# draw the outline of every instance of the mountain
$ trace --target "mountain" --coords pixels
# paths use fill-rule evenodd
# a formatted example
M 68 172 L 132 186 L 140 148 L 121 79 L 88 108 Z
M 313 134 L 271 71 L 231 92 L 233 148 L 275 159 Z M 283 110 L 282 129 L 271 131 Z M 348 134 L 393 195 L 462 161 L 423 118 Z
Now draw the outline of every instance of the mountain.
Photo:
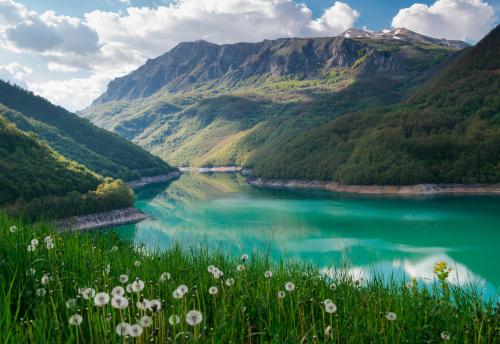
M 484 183 L 497 181 L 495 149 L 492 144 L 497 138 L 495 122 L 477 120 L 473 112 L 496 107 L 497 95 L 482 92 L 483 84 L 494 90 L 497 74 L 486 71 L 481 63 L 467 75 L 465 64 L 480 48 L 488 61 L 498 59 L 494 47 L 482 48 L 485 42 L 471 48 L 466 43 L 423 36 L 405 29 L 376 33 L 350 29 L 336 38 L 281 39 L 256 43 L 217 45 L 202 41 L 183 43 L 128 75 L 110 82 L 106 92 L 80 115 L 137 143 L 173 164 L 195 166 L 237 165 L 254 168 L 254 175 L 263 177 L 331 180 L 349 184 L 412 184 L 424 182 L 469 183 Z M 463 130 L 473 124 L 478 126 L 475 130 L 488 141 L 483 145 L 477 145 Z M 478 148 L 483 154 L 473 168 L 467 168 Z M 485 40 L 496 42 L 496 28 Z M 451 75 L 458 79 L 444 87 Z
M 73 160 L 104 176 L 129 180 L 147 176 L 165 174 L 173 169 L 163 161 L 115 134 L 110 133 L 97 127 L 86 120 L 78 116 L 50 103 L 46 100 L 23 89 L 0 80 L 0 105 L 3 104 L 2 110 L 5 118 L 16 125 L 22 131 L 35 133 L 55 150 L 69 160 Z

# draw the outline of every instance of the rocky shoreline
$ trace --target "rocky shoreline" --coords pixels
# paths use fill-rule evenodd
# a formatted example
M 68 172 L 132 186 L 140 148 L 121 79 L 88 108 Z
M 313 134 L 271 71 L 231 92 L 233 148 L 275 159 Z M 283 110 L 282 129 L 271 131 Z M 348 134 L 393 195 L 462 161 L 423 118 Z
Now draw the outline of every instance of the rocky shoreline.
M 140 188 L 149 184 L 161 183 L 166 182 L 173 180 L 177 178 L 181 175 L 181 171 L 173 171 L 165 175 L 162 175 L 150 177 L 144 177 L 140 179 L 132 181 L 126 183 L 127 186 L 132 189 L 136 189 Z
M 342 193 L 349 193 L 371 195 L 381 195 L 385 194 L 390 195 L 415 196 L 424 195 L 453 194 L 496 194 L 500 195 L 500 184 L 487 185 L 451 184 L 424 184 L 401 186 L 356 185 L 344 185 L 332 182 L 296 180 L 278 180 L 259 178 L 248 177 L 247 182 L 252 185 L 259 187 L 286 188 L 319 189 Z
M 117 226 L 121 225 L 138 223 L 148 218 L 148 215 L 137 209 L 132 207 L 120 209 L 100 213 L 78 216 L 73 217 L 56 221 L 56 228 L 62 231 L 84 231 Z

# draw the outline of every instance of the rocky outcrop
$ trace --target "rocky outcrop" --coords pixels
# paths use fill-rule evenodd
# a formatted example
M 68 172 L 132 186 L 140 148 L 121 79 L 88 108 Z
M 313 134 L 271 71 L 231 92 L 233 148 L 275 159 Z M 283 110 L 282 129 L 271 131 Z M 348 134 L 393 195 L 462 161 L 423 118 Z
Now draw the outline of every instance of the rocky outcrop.
M 181 175 L 181 171 L 174 171 L 164 175 L 149 177 L 144 177 L 138 180 L 132 181 L 126 183 L 128 187 L 132 189 L 136 189 L 144 186 L 150 184 L 160 183 L 167 182 L 173 180 L 177 178 Z
M 249 184 L 259 187 L 292 188 L 315 189 L 321 189 L 336 192 L 362 194 L 377 194 L 406 195 L 410 196 L 421 195 L 452 194 L 496 194 L 500 195 L 500 184 L 485 185 L 481 184 L 477 185 L 451 184 L 425 184 L 413 185 L 391 186 L 367 185 L 343 185 L 338 183 L 319 181 L 293 180 L 272 180 L 260 178 L 250 178 L 247 179 Z
M 83 231 L 102 228 L 118 226 L 120 225 L 137 223 L 149 217 L 144 213 L 136 208 L 132 207 L 128 208 L 93 214 L 73 217 L 56 221 L 56 228 L 62 231 Z

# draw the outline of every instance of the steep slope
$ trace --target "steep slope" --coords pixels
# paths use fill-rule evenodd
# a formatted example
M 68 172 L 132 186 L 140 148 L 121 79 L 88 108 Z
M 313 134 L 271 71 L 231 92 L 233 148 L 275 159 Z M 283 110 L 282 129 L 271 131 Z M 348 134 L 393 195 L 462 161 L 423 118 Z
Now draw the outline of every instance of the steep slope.
M 55 106 L 46 100 L 9 83 L 0 81 L 0 103 L 14 111 L 3 108 L 4 116 L 10 121 L 16 124 L 19 129 L 34 132 L 48 143 L 53 148 L 67 158 L 75 161 L 102 175 L 127 180 L 136 179 L 143 176 L 149 176 L 163 174 L 173 169 L 160 159 L 153 156 L 137 146 L 118 136 L 96 127 L 86 120 L 59 107 Z
M 147 63 L 129 75 L 115 80 L 109 84 L 107 92 L 97 99 L 94 105 L 80 114 L 100 126 L 120 134 L 174 164 L 195 166 L 232 165 L 256 166 L 263 156 L 336 118 L 350 112 L 374 109 L 399 102 L 432 77 L 461 54 L 458 48 L 467 44 L 434 39 L 416 34 L 402 29 L 398 34 L 360 37 L 348 38 L 344 37 L 300 39 L 281 39 L 256 43 L 217 45 L 202 41 L 181 44 L 167 53 Z
M 500 183 L 500 27 L 497 27 L 474 47 L 469 49 L 430 83 L 422 88 L 408 100 L 380 111 L 366 111 L 343 116 L 323 126 L 308 131 L 303 135 L 261 153 L 254 164 L 256 175 L 274 178 L 296 178 L 333 180 L 348 184 L 405 184 L 428 183 Z
M 36 136 L 24 133 L 16 128 L 12 123 L 8 123 L 2 115 L 4 109 L 0 109 L 0 205 L 12 203 L 21 198 L 27 200 L 48 195 L 61 196 L 66 195 L 69 191 L 86 192 L 94 189 L 102 182 L 103 178 L 90 171 L 85 167 L 72 161 L 67 160 L 44 143 L 39 141 Z

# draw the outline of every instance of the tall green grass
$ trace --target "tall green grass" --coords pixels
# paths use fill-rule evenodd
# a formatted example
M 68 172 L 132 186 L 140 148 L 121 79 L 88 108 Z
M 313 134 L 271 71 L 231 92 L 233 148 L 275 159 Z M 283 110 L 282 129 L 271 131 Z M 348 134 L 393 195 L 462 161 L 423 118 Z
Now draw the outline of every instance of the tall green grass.
M 384 282 L 377 278 L 359 283 L 340 272 L 334 276 L 325 276 L 312 266 L 290 262 L 272 263 L 265 254 L 253 253 L 246 261 L 202 248 L 186 250 L 176 247 L 161 253 L 145 253 L 127 241 L 121 241 L 112 233 L 56 233 L 48 224 L 32 225 L 16 222 L 0 214 L 0 343 L 192 343 L 442 343 L 498 343 L 500 317 L 497 306 L 492 302 L 486 303 L 477 292 L 449 285 L 441 273 L 442 281 L 429 288 L 408 285 L 401 281 Z M 93 299 L 86 300 L 78 292 L 79 288 L 90 288 L 110 294 L 113 287 L 126 285 L 137 279 L 144 281 L 145 287 L 141 292 L 125 293 L 130 305 L 126 309 L 116 310 L 110 303 L 103 307 L 96 307 Z M 151 317 L 153 325 L 145 328 L 139 337 L 119 336 L 115 330 L 119 323 L 137 324 L 144 315 Z M 140 310 L 136 301 L 160 299 L 161 310 Z M 186 315 L 191 309 L 202 312 L 203 320 L 199 325 L 191 326 L 186 321 Z M 182 283 L 190 289 L 181 299 L 174 298 L 173 293 Z M 218 280 L 207 270 L 211 264 L 225 273 Z M 338 307 L 335 313 L 326 312 L 324 299 L 329 299 Z M 69 325 L 69 318 L 75 314 L 84 318 L 79 326 Z M 168 320 L 172 314 L 180 316 L 180 323 L 172 327 Z M 26 250 L 35 237 L 39 242 L 34 251 Z M 294 291 L 285 291 L 285 283 L 292 281 L 296 287 Z M 77 306 L 68 309 L 66 302 L 74 297 Z M 45 239 L 49 235 L 54 247 L 48 250 Z M 172 278 L 159 281 L 163 272 L 169 272 Z M 130 276 L 127 283 L 120 283 L 122 273 Z M 207 291 L 214 285 L 219 289 L 215 296 Z M 396 319 L 392 321 L 387 318 L 389 312 L 395 313 Z M 42 284 L 43 275 L 49 276 L 48 284 Z M 272 271 L 273 277 L 265 278 L 265 271 Z M 226 285 L 229 278 L 234 278 L 234 285 Z M 279 291 L 284 291 L 286 297 L 278 298 Z M 450 340 L 443 339 L 442 333 L 450 335 Z M 244 266 L 244 270 L 238 271 L 238 265 Z

